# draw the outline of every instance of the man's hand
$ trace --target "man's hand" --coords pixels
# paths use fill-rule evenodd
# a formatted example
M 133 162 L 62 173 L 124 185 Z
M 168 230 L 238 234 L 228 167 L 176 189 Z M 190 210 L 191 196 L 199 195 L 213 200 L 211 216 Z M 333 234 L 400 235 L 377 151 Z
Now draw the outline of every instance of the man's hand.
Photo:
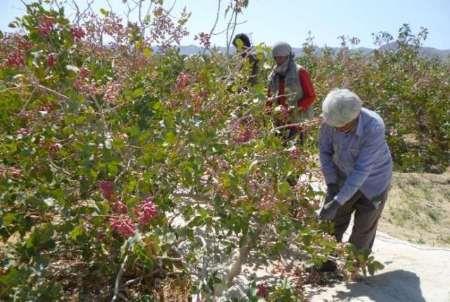
M 327 203 L 331 201 L 339 192 L 339 188 L 338 184 L 332 183 L 327 185 L 327 190 L 325 200 L 324 204 L 325 203 Z
M 341 205 L 334 199 L 332 199 L 332 200 L 324 204 L 324 205 L 322 208 L 319 213 L 318 218 L 322 220 L 332 220 L 335 218 L 337 211 Z

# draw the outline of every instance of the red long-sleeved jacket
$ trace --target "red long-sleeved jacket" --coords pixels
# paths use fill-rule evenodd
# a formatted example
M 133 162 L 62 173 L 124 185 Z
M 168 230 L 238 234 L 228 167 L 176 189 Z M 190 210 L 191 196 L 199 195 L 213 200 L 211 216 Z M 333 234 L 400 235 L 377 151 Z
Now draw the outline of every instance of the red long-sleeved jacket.
M 300 110 L 305 111 L 311 106 L 314 101 L 316 97 L 315 91 L 310 78 L 309 74 L 306 69 L 300 68 L 298 72 L 298 76 L 301 86 L 303 90 L 303 97 L 297 100 L 297 104 Z M 278 86 L 279 88 L 278 95 L 280 96 L 276 98 L 278 105 L 282 105 L 283 107 L 287 107 L 286 101 L 285 90 L 285 80 L 281 78 Z M 272 105 L 272 100 L 267 101 L 266 106 L 270 109 Z M 272 95 L 269 87 L 268 92 L 269 99 Z

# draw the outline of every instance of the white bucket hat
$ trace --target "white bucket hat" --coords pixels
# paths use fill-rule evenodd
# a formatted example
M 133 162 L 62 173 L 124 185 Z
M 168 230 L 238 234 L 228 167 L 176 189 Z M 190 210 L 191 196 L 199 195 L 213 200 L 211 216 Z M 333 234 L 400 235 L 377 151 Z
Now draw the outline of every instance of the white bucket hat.
M 330 126 L 335 127 L 341 127 L 353 120 L 357 118 L 360 113 L 362 106 L 362 102 L 358 95 L 351 91 L 347 89 L 335 89 L 328 93 L 323 102 L 322 106 L 322 110 L 324 122 Z

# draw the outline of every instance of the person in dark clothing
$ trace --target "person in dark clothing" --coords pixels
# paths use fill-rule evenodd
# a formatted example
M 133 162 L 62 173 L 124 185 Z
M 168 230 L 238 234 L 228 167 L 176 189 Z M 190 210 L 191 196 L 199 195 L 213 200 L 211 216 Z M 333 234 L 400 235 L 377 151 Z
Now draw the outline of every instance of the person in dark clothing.
M 248 79 L 248 83 L 251 87 L 257 83 L 258 67 L 258 60 L 253 50 L 249 37 L 245 33 L 240 33 L 235 36 L 232 43 L 236 49 L 236 52 L 244 59 L 243 62 L 244 63 L 240 68 L 241 72 L 245 68 L 245 64 L 248 64 L 250 72 Z

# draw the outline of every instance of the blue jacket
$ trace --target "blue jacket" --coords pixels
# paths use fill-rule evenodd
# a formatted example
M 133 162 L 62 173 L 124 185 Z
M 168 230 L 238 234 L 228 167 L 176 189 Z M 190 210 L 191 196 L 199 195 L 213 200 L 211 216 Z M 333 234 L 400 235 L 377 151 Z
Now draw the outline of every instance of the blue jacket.
M 385 127 L 382 118 L 375 112 L 365 108 L 362 108 L 358 121 L 357 127 L 349 133 L 342 133 L 324 123 L 321 125 L 319 141 L 320 157 L 321 168 L 327 184 L 333 183 L 339 184 L 341 189 L 335 198 L 340 204 L 344 204 L 359 190 L 369 199 L 378 196 L 386 190 L 390 184 L 392 176 L 392 158 L 387 144 L 385 138 Z

